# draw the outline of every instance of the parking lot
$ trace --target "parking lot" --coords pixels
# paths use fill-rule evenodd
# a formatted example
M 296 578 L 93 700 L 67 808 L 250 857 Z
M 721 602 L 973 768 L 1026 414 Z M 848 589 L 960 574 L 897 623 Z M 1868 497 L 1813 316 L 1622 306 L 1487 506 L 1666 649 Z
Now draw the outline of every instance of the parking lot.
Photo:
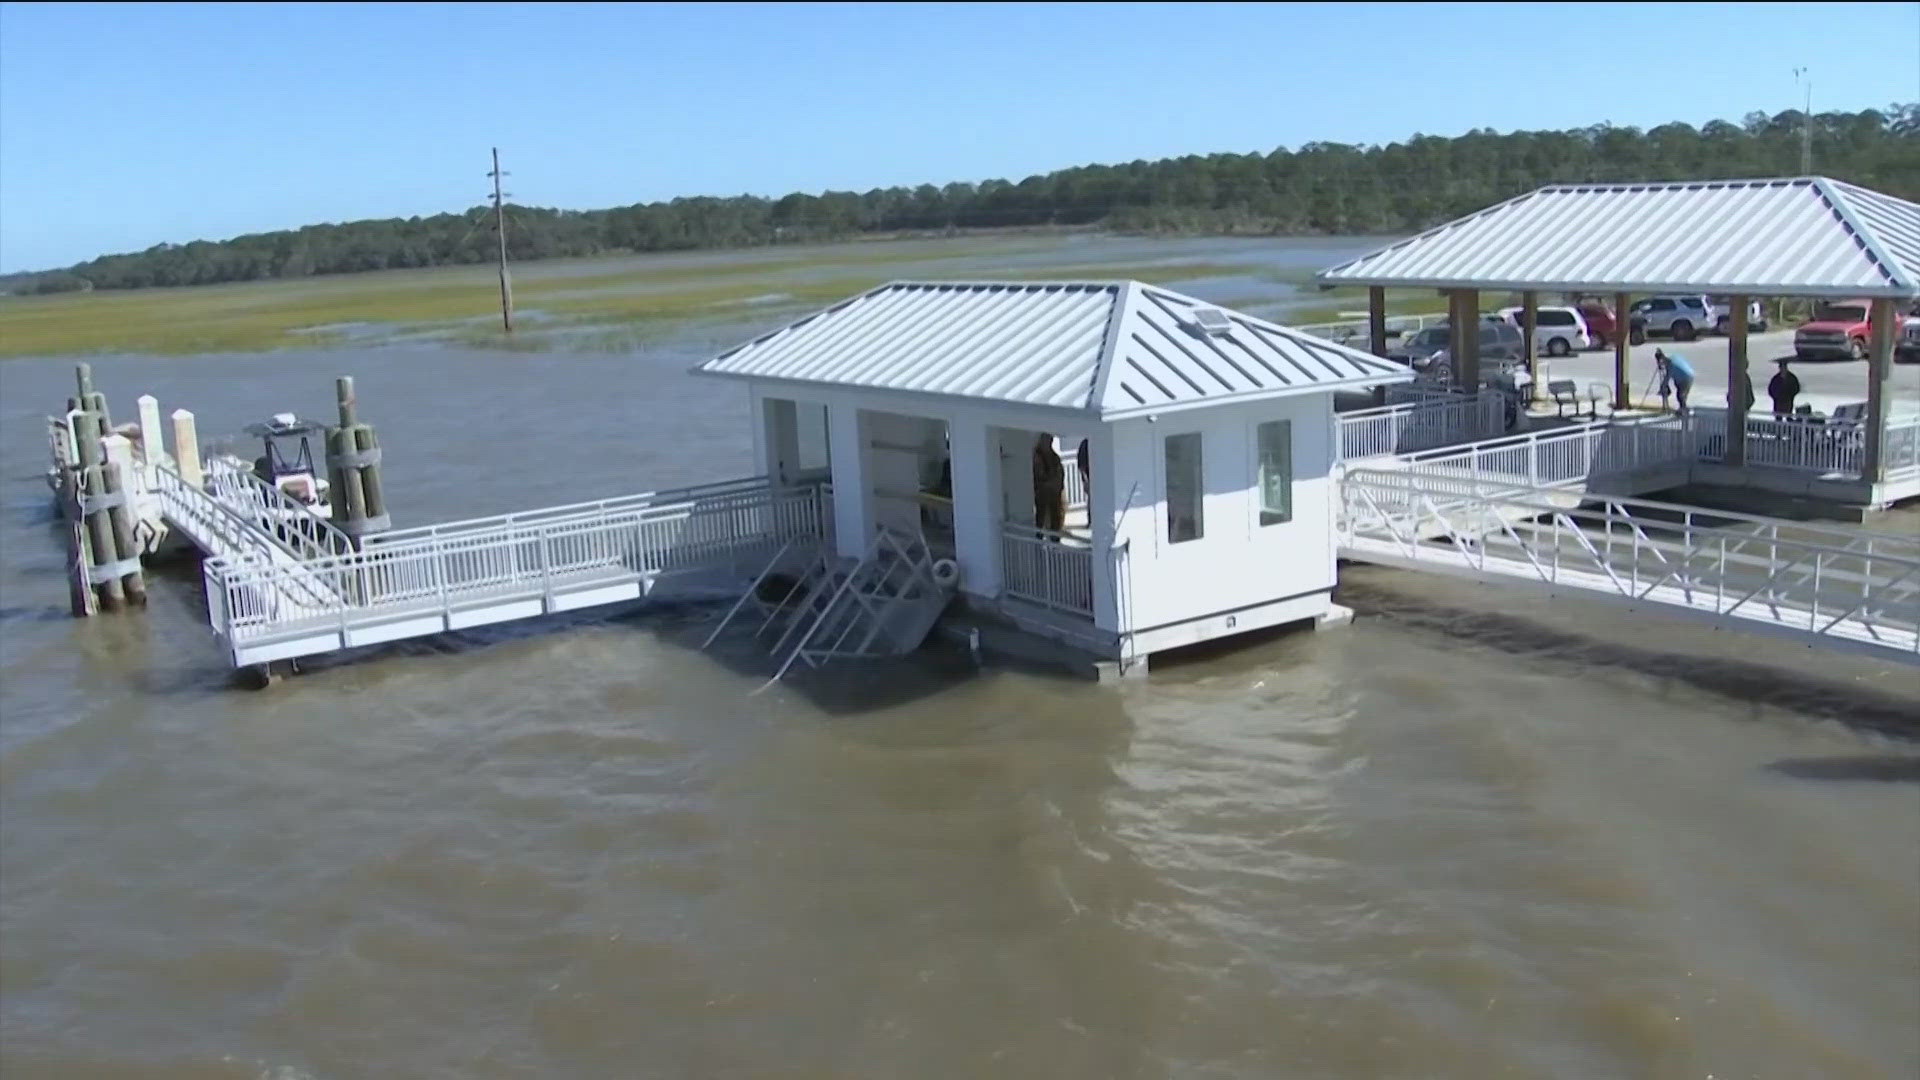
M 1637 406 L 1659 408 L 1654 350 L 1661 349 L 1684 356 L 1697 374 L 1691 403 L 1708 407 L 1724 402 L 1727 382 L 1728 338 L 1709 336 L 1685 342 L 1655 338 L 1630 349 L 1628 375 L 1629 400 Z M 1792 368 L 1803 386 L 1799 401 L 1821 412 L 1831 412 L 1835 406 L 1867 400 L 1867 362 L 1850 360 L 1794 361 Z M 1793 358 L 1793 331 L 1778 330 L 1749 336 L 1749 367 L 1758 411 L 1768 409 L 1767 382 L 1777 370 L 1773 361 Z M 1613 352 L 1609 349 L 1559 358 L 1541 357 L 1543 380 L 1576 380 L 1583 392 L 1590 381 L 1612 386 Z M 1896 363 L 1892 381 L 1893 396 L 1889 414 L 1920 412 L 1920 363 Z

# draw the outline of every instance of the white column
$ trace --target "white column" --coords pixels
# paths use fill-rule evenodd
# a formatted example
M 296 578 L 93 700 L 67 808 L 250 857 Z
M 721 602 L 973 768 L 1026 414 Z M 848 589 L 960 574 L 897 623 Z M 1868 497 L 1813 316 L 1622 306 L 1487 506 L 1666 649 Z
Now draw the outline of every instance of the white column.
M 1113 554 L 1115 544 L 1114 521 L 1120 505 L 1115 493 L 1115 457 L 1110 425 L 1103 425 L 1087 434 L 1089 454 L 1088 505 L 1088 521 L 1092 542 L 1094 623 L 1098 629 L 1117 632 L 1121 625 L 1118 593 L 1115 576 L 1119 569 Z
M 1894 304 L 1891 299 L 1881 298 L 1872 301 L 1870 309 L 1870 330 L 1871 336 L 1868 364 L 1868 404 L 1867 425 L 1862 466 L 1862 479 L 1870 484 L 1884 482 L 1886 469 L 1885 450 L 1889 396 L 1888 381 L 1892 372 Z
M 860 409 L 851 405 L 833 404 L 829 406 L 829 452 L 832 474 L 836 547 L 839 555 L 857 557 L 864 555 L 873 533 L 872 487 L 867 462 L 865 427 Z
M 1134 420 L 1105 425 L 1093 443 L 1092 498 L 1098 520 L 1095 529 L 1095 557 L 1107 559 L 1110 591 L 1104 596 L 1096 592 L 1095 623 L 1100 628 L 1124 633 L 1144 624 L 1141 613 L 1153 600 L 1142 595 L 1143 584 L 1150 582 L 1157 549 L 1155 457 L 1162 452 L 1156 428 L 1150 421 Z
M 998 596 L 1002 581 L 1000 536 L 1002 525 L 1002 490 L 997 441 L 992 428 L 982 422 L 970 419 L 953 421 L 948 428 L 950 453 L 956 559 L 961 569 L 961 587 L 969 593 L 985 597 Z
M 203 475 L 194 414 L 184 409 L 177 409 L 171 415 L 176 463 L 176 471 L 185 483 L 197 488 L 203 485 Z
M 1032 454 L 1038 433 L 1016 429 L 991 428 L 991 440 L 996 447 L 995 466 L 1001 475 L 1001 506 L 1004 520 L 1031 525 L 1035 523 L 1032 468 Z
M 145 487 L 151 489 L 159 483 L 157 471 L 165 453 L 164 439 L 166 434 L 161 426 L 159 404 L 153 395 L 143 395 L 137 399 Z
M 781 481 L 778 470 L 772 433 L 772 418 L 768 400 L 749 387 L 749 426 L 752 437 L 752 468 L 755 473 L 769 477 L 771 483 L 778 485 Z

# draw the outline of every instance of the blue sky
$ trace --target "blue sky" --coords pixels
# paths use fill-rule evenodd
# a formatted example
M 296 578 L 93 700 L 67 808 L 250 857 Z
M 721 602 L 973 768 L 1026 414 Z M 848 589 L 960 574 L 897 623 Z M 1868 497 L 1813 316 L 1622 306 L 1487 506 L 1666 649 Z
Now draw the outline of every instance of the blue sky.
M 1730 119 L 1797 106 L 1793 66 L 1811 68 L 1816 111 L 1920 100 L 1920 3 L 1676 5 L 805 5 L 623 6 L 569 5 L 122 6 L 0 5 L 0 271 L 59 266 L 102 253 L 335 220 L 455 211 L 481 201 L 488 146 L 501 145 L 518 202 L 592 209 L 689 194 L 767 194 L 1021 176 L 1070 165 L 1322 142 L 1389 142 L 1412 134 Z

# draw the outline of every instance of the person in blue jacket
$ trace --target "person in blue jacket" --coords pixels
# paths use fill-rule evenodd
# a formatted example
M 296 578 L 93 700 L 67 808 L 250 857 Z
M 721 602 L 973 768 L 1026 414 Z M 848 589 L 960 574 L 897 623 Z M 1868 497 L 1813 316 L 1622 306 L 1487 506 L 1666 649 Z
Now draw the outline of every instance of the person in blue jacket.
M 1688 410 L 1688 398 L 1696 376 L 1690 364 L 1679 353 L 1670 354 L 1656 348 L 1655 357 L 1661 376 L 1659 392 L 1663 400 L 1668 396 L 1670 388 L 1677 401 L 1677 410 L 1680 415 L 1685 416 Z

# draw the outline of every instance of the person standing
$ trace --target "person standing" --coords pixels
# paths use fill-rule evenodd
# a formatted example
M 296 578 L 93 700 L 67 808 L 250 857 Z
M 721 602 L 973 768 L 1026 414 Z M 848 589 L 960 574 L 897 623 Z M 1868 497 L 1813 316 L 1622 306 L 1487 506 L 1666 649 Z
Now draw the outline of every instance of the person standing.
M 1064 466 L 1050 434 L 1043 433 L 1038 435 L 1033 449 L 1032 464 L 1035 523 L 1038 528 L 1058 533 L 1065 528 L 1065 502 L 1064 495 L 1065 475 Z
M 1778 370 L 1769 382 L 1768 389 L 1775 419 L 1786 419 L 1793 414 L 1797 397 L 1801 391 L 1801 384 L 1797 377 L 1790 369 L 1788 359 L 1777 360 Z
M 1656 348 L 1655 360 L 1661 374 L 1659 392 L 1663 400 L 1672 392 L 1677 402 L 1677 413 L 1682 416 L 1687 415 L 1689 395 L 1694 382 L 1695 374 L 1690 364 L 1677 353 L 1671 354 Z

